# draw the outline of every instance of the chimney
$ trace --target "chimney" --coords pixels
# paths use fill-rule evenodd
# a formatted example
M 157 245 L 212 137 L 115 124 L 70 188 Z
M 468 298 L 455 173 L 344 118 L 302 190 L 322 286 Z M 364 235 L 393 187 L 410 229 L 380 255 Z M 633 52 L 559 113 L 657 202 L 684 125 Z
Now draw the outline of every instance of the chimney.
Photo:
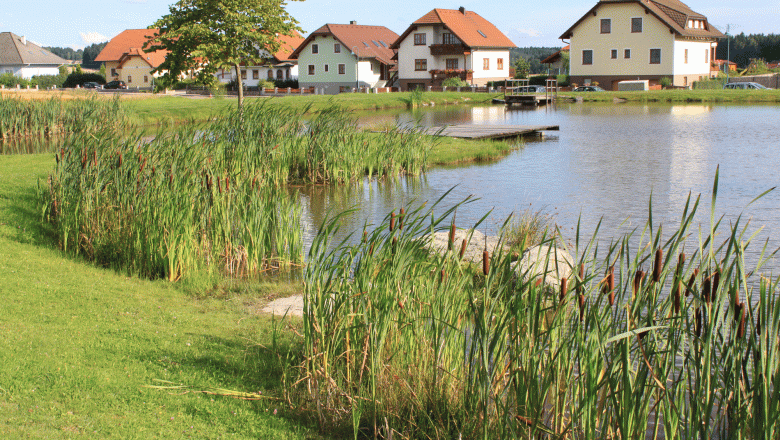
M 357 21 L 353 20 L 351 22 L 350 20 L 350 25 L 357 25 Z
M 24 36 L 19 37 L 21 38 L 21 42 L 24 46 L 25 45 L 27 44 L 26 39 L 26 37 Z
M 459 9 L 460 12 L 464 15 L 466 15 L 466 12 L 465 7 L 461 6 Z

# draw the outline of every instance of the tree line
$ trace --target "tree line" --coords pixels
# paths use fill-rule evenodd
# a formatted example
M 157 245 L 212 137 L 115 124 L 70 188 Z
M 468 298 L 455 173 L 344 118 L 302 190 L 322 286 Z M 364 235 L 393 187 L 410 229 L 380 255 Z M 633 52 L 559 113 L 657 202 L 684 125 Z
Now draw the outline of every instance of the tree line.
M 560 47 L 524 47 L 520 48 L 510 48 L 510 66 L 515 66 L 521 57 L 527 61 L 530 70 L 530 74 L 536 74 L 547 73 L 548 66 L 541 63 L 541 61 L 560 50 Z
M 746 69 L 750 64 L 752 59 L 760 59 L 768 63 L 774 62 L 780 60 L 780 34 L 741 34 L 730 36 L 728 43 L 725 39 L 720 40 L 717 48 L 716 55 L 717 59 L 727 60 L 727 56 L 731 61 L 737 63 L 738 69 Z
M 65 47 L 45 47 L 45 49 L 66 60 L 79 61 L 84 68 L 92 69 L 96 69 L 100 68 L 101 62 L 94 62 L 95 59 L 107 44 L 107 42 L 91 44 L 83 49 L 74 50 L 73 48 Z

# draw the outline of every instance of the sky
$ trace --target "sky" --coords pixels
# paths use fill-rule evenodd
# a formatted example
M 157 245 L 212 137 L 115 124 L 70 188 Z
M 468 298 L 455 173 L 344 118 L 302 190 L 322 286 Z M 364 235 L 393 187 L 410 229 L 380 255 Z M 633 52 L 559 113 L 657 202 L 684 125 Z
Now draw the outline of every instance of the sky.
M 353 0 L 309 0 L 288 2 L 287 9 L 299 22 L 305 36 L 326 23 L 348 23 L 354 19 L 359 24 L 384 26 L 400 34 L 414 21 L 435 8 L 456 9 L 461 6 L 476 12 L 495 25 L 519 47 L 559 47 L 564 45 L 558 37 L 588 11 L 598 1 L 548 0 L 543 2 L 498 0 L 489 1 L 461 0 L 451 4 L 432 0 L 398 0 L 391 2 L 376 2 Z M 43 46 L 71 47 L 76 49 L 108 40 L 126 29 L 146 28 L 168 12 L 173 0 L 2 0 L 0 15 L 0 32 L 13 32 Z M 780 0 L 752 0 L 748 2 L 729 0 L 688 0 L 684 2 L 692 9 L 708 17 L 710 23 L 723 30 L 730 24 L 731 33 L 780 33 Z

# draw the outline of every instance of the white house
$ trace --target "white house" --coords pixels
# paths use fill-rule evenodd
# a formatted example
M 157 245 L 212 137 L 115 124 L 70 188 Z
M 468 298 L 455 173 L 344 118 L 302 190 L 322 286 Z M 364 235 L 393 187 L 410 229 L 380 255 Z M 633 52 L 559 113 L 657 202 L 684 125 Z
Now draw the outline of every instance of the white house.
M 601 0 L 560 37 L 563 41 L 570 40 L 570 82 L 582 85 L 596 83 L 606 89 L 617 90 L 617 82 L 625 80 L 649 80 L 651 85 L 657 85 L 664 76 L 670 78 L 674 86 L 687 87 L 694 81 L 709 77 L 711 63 L 714 59 L 718 38 L 726 37 L 711 25 L 705 16 L 695 12 L 678 0 Z
M 23 35 L 21 37 L 10 32 L 2 32 L 0 35 L 0 74 L 11 74 L 23 78 L 30 79 L 34 76 L 43 75 L 59 75 L 59 67 L 70 62 L 42 48 L 36 44 L 29 41 Z
M 260 81 L 264 80 L 271 81 L 282 81 L 298 79 L 299 70 L 297 60 L 289 58 L 292 53 L 304 40 L 301 35 L 296 32 L 292 36 L 276 34 L 280 45 L 279 50 L 273 54 L 271 54 L 265 50 L 260 50 L 260 57 L 268 61 L 260 65 L 242 66 L 241 71 L 243 84 L 248 87 L 256 87 Z M 220 82 L 227 83 L 233 80 L 235 76 L 235 69 L 225 68 L 217 71 L 216 76 Z
M 310 34 L 302 44 L 292 53 L 291 58 L 299 61 L 299 86 L 304 87 L 314 87 L 325 90 L 325 93 L 334 94 L 355 89 L 386 87 L 391 77 L 390 69 L 396 64 L 393 60 L 394 53 L 390 46 L 398 37 L 396 33 L 383 26 L 372 26 L 351 24 L 327 24 Z
M 517 46 L 491 23 L 473 11 L 467 11 L 462 6 L 459 10 L 441 9 L 434 9 L 411 24 L 407 30 L 392 44 L 391 48 L 397 49 L 398 73 L 401 88 L 407 90 L 428 86 L 439 86 L 448 77 L 457 76 L 473 85 L 483 86 L 490 81 L 500 81 L 509 78 L 510 60 L 509 49 Z

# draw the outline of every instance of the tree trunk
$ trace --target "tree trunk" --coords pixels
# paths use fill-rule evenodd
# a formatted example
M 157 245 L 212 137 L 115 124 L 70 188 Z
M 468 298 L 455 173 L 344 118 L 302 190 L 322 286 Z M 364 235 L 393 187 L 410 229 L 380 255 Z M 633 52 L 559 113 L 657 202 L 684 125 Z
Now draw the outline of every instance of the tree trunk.
M 243 81 L 242 79 L 240 66 L 237 62 L 235 65 L 237 86 L 238 90 L 238 109 L 241 110 L 243 106 L 244 95 L 243 94 Z

